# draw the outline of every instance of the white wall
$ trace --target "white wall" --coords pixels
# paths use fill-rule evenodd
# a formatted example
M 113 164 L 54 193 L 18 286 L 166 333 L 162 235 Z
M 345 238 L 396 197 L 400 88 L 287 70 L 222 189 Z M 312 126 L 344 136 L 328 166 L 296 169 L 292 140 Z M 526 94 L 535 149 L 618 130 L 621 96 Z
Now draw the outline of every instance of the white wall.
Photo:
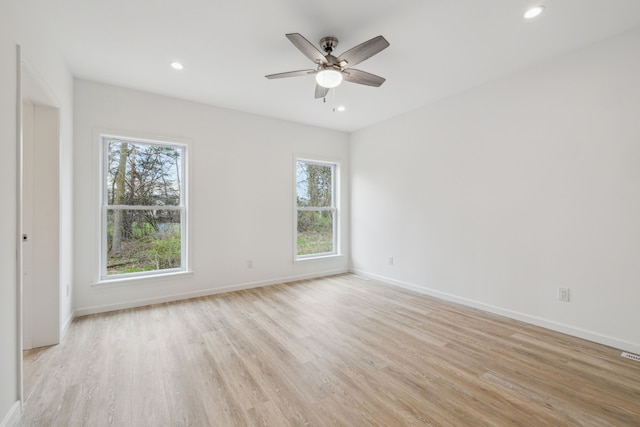
M 19 412 L 19 369 L 20 341 L 18 326 L 16 243 L 19 232 L 17 224 L 17 194 L 16 190 L 18 165 L 17 157 L 16 106 L 17 77 L 16 44 L 21 44 L 24 61 L 35 71 L 56 99 L 61 112 L 60 142 L 62 146 L 60 157 L 62 162 L 70 158 L 72 141 L 72 79 L 51 41 L 51 37 L 39 23 L 40 17 L 26 12 L 30 2 L 4 2 L 0 16 L 0 56 L 2 65 L 0 71 L 0 144 L 5 161 L 0 171 L 0 182 L 4 184 L 3 210 L 0 228 L 0 425 L 12 423 Z M 70 225 L 70 178 L 60 183 L 68 186 L 60 200 L 61 208 L 66 214 Z M 61 255 L 62 277 L 71 281 L 71 251 Z M 71 315 L 70 298 L 65 298 L 61 315 L 67 318 Z M 61 225 L 61 234 L 71 235 L 69 228 Z M 68 248 L 71 244 L 70 236 L 61 239 Z
M 293 189 L 294 153 L 340 161 L 343 174 L 341 201 L 344 207 L 341 224 L 345 237 L 342 247 L 343 254 L 348 254 L 348 134 L 320 129 L 87 81 L 77 80 L 75 86 L 75 303 L 77 314 L 83 314 L 239 288 L 331 273 L 347 271 L 350 262 L 347 255 L 329 259 L 300 262 L 293 262 Z M 191 244 L 190 252 L 193 275 L 167 279 L 150 279 L 114 284 L 96 284 L 99 274 L 99 130 L 104 130 L 125 136 L 187 141 L 190 173 L 189 185 Z M 253 260 L 253 269 L 247 267 L 247 260 Z
M 419 290 L 525 320 L 632 351 L 640 352 L 640 330 L 637 319 L 640 300 L 640 59 L 640 31 L 635 31 L 427 107 L 363 130 L 351 135 L 352 259 L 354 270 Z M 558 287 L 570 287 L 572 301 L 567 304 L 556 299 Z M 394 266 L 387 265 L 393 255 Z

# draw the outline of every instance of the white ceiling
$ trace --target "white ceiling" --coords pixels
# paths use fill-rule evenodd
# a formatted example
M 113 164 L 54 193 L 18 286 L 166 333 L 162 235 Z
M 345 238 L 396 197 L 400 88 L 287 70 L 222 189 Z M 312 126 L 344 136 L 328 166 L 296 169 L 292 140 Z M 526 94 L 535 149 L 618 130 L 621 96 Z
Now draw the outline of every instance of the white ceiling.
M 50 26 L 73 74 L 77 77 L 176 97 L 228 108 L 344 131 L 352 131 L 493 80 L 572 50 L 640 26 L 640 0 L 321 0 L 242 0 L 236 1 L 192 0 L 35 0 L 33 11 Z M 387 81 L 379 88 L 344 83 L 324 102 L 313 98 L 315 82 L 312 76 L 267 81 L 263 75 L 315 67 L 284 36 L 297 31 L 315 44 L 324 36 L 336 36 L 340 42 L 335 55 L 377 35 L 383 35 L 392 45 L 376 56 L 358 65 L 359 69 L 385 77 Z M 527 8 L 537 4 L 546 5 L 546 13 L 531 21 L 523 20 L 522 15 Z M 185 70 L 172 70 L 168 64 L 175 59 L 184 62 Z M 346 105 L 347 111 L 340 113 L 331 111 L 338 104 Z

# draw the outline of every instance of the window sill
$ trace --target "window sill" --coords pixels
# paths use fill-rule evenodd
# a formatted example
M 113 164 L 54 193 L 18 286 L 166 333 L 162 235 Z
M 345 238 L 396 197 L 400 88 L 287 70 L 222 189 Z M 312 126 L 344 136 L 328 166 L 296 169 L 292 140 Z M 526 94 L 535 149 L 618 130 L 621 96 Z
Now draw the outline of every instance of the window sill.
M 194 273 L 193 271 L 180 271 L 176 272 L 131 277 L 107 279 L 101 279 L 91 284 L 91 286 L 102 287 L 112 287 L 143 283 L 162 281 L 176 279 L 186 277 L 192 277 Z
M 328 255 L 308 256 L 310 257 L 296 258 L 295 257 L 294 262 L 300 262 L 315 261 L 330 260 L 338 258 L 342 258 L 345 256 L 341 254 L 326 254 Z

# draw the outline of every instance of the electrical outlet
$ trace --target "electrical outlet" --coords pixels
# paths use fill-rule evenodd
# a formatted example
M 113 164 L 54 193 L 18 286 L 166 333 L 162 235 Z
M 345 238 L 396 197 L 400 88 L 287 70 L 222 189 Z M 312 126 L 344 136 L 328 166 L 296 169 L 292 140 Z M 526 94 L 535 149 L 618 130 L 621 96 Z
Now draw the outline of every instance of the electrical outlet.
M 392 257 L 388 257 L 388 265 L 393 266 L 394 264 L 394 258 Z
M 70 295 L 70 284 L 66 284 L 66 296 L 69 297 Z
M 558 298 L 560 301 L 569 302 L 570 300 L 570 292 L 569 288 L 558 288 Z
M 248 269 L 252 269 L 253 267 L 253 262 L 252 260 L 248 260 L 247 263 L 247 267 Z

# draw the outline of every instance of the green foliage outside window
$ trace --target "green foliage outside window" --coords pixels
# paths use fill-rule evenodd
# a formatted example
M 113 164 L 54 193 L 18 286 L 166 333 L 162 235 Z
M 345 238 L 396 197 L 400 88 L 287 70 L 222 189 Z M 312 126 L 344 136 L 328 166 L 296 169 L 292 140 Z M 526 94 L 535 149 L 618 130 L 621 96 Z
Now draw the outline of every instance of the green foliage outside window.
M 106 233 L 106 274 L 111 275 L 182 268 L 182 226 L 184 211 L 182 205 L 182 161 L 183 147 L 126 140 L 115 138 L 104 138 L 105 147 L 107 155 L 105 183 Z
M 323 164 L 298 161 L 296 165 L 296 192 L 297 214 L 297 255 L 302 256 L 335 253 L 336 240 L 334 235 L 336 210 L 334 204 L 334 196 L 335 164 Z

